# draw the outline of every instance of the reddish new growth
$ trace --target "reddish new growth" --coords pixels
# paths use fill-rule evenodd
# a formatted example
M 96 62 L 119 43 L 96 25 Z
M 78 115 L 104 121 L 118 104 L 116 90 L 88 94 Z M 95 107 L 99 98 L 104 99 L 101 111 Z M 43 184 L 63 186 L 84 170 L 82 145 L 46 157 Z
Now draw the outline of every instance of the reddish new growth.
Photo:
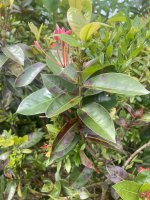
M 70 30 L 65 30 L 64 26 L 63 28 L 61 28 L 57 25 L 56 24 L 56 29 L 53 34 L 54 34 L 54 36 L 53 36 L 56 42 L 50 46 L 52 47 L 50 48 L 56 47 L 56 54 L 58 61 L 59 59 L 60 64 L 62 67 L 66 67 L 69 63 L 69 46 L 70 48 L 69 44 L 65 43 L 64 41 L 60 40 L 59 36 L 55 35 L 57 34 L 65 34 L 69 35 L 73 32 Z M 59 49 L 60 46 L 60 51 Z M 60 54 L 61 52 L 61 56 Z
M 150 171 L 150 168 L 145 168 L 141 167 L 138 169 L 138 173 L 140 173 L 142 171 Z

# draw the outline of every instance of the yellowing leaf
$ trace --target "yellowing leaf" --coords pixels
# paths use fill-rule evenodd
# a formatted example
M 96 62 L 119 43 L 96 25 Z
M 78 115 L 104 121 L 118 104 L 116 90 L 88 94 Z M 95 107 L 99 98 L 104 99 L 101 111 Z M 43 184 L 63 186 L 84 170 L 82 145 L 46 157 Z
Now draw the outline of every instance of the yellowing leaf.
M 81 12 L 82 8 L 81 0 L 68 0 L 70 8 L 71 7 L 76 8 L 80 10 Z
M 100 23 L 96 22 L 92 22 L 94 23 L 90 23 L 86 25 L 81 29 L 80 34 L 80 39 L 84 41 L 88 40 L 100 27 Z
M 87 24 L 81 29 L 80 34 L 80 39 L 84 41 L 87 41 L 101 26 L 103 26 L 110 27 L 106 24 L 97 22 L 92 22 L 94 23 L 89 23 Z
M 35 36 L 35 37 L 38 42 L 40 40 L 40 36 L 43 28 L 43 24 L 42 23 L 39 29 L 31 22 L 29 23 L 28 24 L 31 31 Z

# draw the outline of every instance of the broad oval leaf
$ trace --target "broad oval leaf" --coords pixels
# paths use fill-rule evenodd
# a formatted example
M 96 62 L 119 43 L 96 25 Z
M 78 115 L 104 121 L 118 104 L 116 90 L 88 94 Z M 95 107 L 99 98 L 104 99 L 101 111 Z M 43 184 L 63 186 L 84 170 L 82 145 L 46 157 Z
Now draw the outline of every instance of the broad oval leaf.
M 53 100 L 53 98 L 51 94 L 46 88 L 41 88 L 43 89 L 38 90 L 25 98 L 20 104 L 18 108 L 17 113 L 24 115 L 33 115 L 43 113 L 45 113 L 48 107 Z
M 100 105 L 96 103 L 91 103 L 82 108 L 77 111 L 78 113 L 78 115 L 85 125 L 98 135 L 103 138 L 112 142 L 116 142 L 115 139 L 115 129 L 114 124 L 108 112 L 105 108 Z
M 64 94 L 60 94 L 62 95 L 57 96 L 49 106 L 46 113 L 46 116 L 50 118 L 58 115 L 69 109 L 73 107 L 79 103 L 81 100 L 83 98 L 78 96 L 74 97 Z
M 51 156 L 51 160 L 50 158 L 51 162 L 52 164 L 53 162 L 62 158 L 66 155 L 72 150 L 73 150 L 76 145 L 78 142 L 78 137 L 75 137 L 74 139 L 68 147 L 61 151 L 57 152 L 53 152 Z
M 80 35 L 80 31 L 83 26 L 87 24 L 87 22 L 85 18 L 81 12 L 81 11 L 75 8 L 72 8 L 72 7 L 68 10 L 67 15 L 68 22 L 70 26 L 74 33 L 78 36 Z
M 44 132 L 34 132 L 28 135 L 28 141 L 27 141 L 18 147 L 21 149 L 26 149 L 31 147 L 38 143 L 43 137 L 44 136 Z
M 62 151 L 68 147 L 71 143 L 73 140 L 75 136 L 75 131 L 77 127 L 75 123 L 76 123 L 77 119 L 75 119 L 70 121 L 60 130 L 60 131 L 57 136 L 53 144 L 53 152 L 57 152 Z
M 25 60 L 24 55 L 24 53 L 22 49 L 18 45 L 14 45 L 12 46 L 7 46 L 2 48 L 2 52 L 9 58 L 21 65 L 24 65 L 24 58 Z
M 88 24 L 87 24 L 81 29 L 80 34 L 80 38 L 81 40 L 86 41 L 95 33 L 96 33 L 97 30 L 102 26 L 110 27 L 108 25 L 103 23 L 97 22 L 93 22 Z
M 42 79 L 45 86 L 48 90 L 49 91 L 55 96 L 57 96 L 64 93 L 69 93 L 73 95 L 77 95 L 78 93 L 78 89 L 75 84 L 70 83 L 59 76 L 58 75 L 46 74 L 42 74 Z
M 15 84 L 17 87 L 21 87 L 29 85 L 35 78 L 45 67 L 46 65 L 43 63 L 39 62 L 37 63 L 36 63 L 28 67 L 23 73 L 23 74 L 20 75 L 17 79 Z
M 100 90 L 106 91 L 107 92 L 120 94 L 128 96 L 145 95 L 150 93 L 148 90 L 146 90 L 144 86 L 139 82 L 133 78 L 125 74 L 117 73 L 104 73 L 106 74 L 101 74 L 90 79 L 86 81 L 85 80 L 84 87 L 85 87 L 89 89 Z
M 131 181 L 123 181 L 121 182 L 120 182 L 114 185 L 113 187 L 115 190 L 123 200 L 138 200 L 140 196 L 139 197 L 139 193 L 140 185 L 135 182 Z

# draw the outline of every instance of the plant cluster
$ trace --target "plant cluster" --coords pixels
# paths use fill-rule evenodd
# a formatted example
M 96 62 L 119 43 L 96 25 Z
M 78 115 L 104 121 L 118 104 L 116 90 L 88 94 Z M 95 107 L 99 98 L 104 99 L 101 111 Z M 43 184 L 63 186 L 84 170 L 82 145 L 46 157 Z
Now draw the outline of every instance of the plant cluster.
M 13 132 L 20 136 L 17 136 L 10 131 L 4 131 L 0 138 L 1 153 L 0 158 L 0 167 L 2 174 L 0 178 L 1 188 L 1 199 L 44 199 L 78 199 L 99 199 L 103 200 L 114 199 L 133 200 L 148 200 L 150 192 L 150 175 L 149 166 L 150 159 L 149 155 L 150 141 L 149 129 L 150 117 L 149 109 L 150 103 L 150 81 L 149 54 L 150 34 L 149 30 L 150 24 L 149 18 L 137 17 L 131 18 L 123 13 L 117 13 L 104 22 L 97 17 L 97 21 L 92 21 L 92 0 L 68 0 L 69 6 L 67 13 L 67 26 L 61 28 L 62 20 L 57 26 L 56 17 L 53 22 L 57 28 L 43 38 L 43 24 L 39 28 L 30 22 L 29 27 L 35 38 L 34 46 L 30 47 L 24 44 L 7 45 L 1 48 L 0 61 L 1 76 L 9 82 L 14 91 L 20 92 L 17 96 L 18 101 L 14 112 L 17 111 L 10 121 Z M 16 131 L 15 126 L 19 119 L 27 119 L 20 115 L 27 115 L 30 122 L 34 119 L 32 133 L 27 136 Z M 50 14 L 52 5 L 57 7 L 53 10 L 56 14 L 59 2 L 55 4 L 45 0 L 44 4 Z M 6 107 L 13 105 L 10 96 L 8 100 L 0 103 L 4 113 Z M 5 78 L 6 69 L 14 73 L 12 77 Z M 4 117 L 1 122 L 4 123 L 6 118 Z M 23 98 L 21 104 L 19 98 Z M 31 131 L 29 126 L 26 130 Z M 139 169 L 139 173 L 135 172 Z

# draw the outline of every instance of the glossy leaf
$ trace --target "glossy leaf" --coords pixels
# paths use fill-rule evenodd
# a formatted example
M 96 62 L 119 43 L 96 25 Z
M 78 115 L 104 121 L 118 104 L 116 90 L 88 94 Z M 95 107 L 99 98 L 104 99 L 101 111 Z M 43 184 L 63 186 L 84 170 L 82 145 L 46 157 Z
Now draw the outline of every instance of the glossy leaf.
M 139 198 L 139 193 L 140 185 L 135 182 L 131 181 L 124 181 L 120 182 L 114 185 L 113 187 L 115 190 L 123 200 L 138 200 Z
M 28 135 L 28 141 L 27 141 L 18 147 L 21 149 L 26 149 L 31 147 L 38 143 L 43 137 L 44 136 L 44 132 L 35 132 Z
M 6 200 L 12 200 L 14 197 L 16 190 L 17 185 L 15 181 L 12 181 L 8 183 L 6 189 L 4 193 L 5 199 Z
M 85 125 L 98 135 L 105 139 L 110 141 L 115 142 L 115 130 L 113 122 L 108 112 L 105 108 L 100 105 L 96 103 L 91 103 L 78 110 L 78 115 Z
M 112 93 L 122 94 L 128 96 L 144 95 L 149 94 L 149 91 L 145 89 L 145 87 L 139 82 L 133 78 L 125 74 L 117 73 L 104 73 L 106 74 L 101 74 L 94 77 L 88 80 L 84 83 L 84 87 L 89 88 L 87 89 L 101 90 Z
M 81 0 L 68 0 L 70 8 L 71 7 L 76 8 L 80 10 L 81 12 L 82 8 Z
M 78 96 L 74 97 L 64 94 L 61 94 L 61 95 L 55 98 L 55 99 L 50 105 L 47 110 L 46 115 L 46 116 L 50 118 L 56 116 L 57 116 L 67 110 L 75 106 L 76 105 L 80 102 L 82 98 Z
M 62 69 L 59 64 L 55 58 L 52 54 L 53 53 L 49 52 L 46 57 L 46 63 L 51 72 L 55 74 L 59 74 L 60 73 Z
M 24 65 L 24 58 L 25 60 L 24 55 L 24 53 L 22 49 L 18 45 L 14 45 L 12 46 L 7 46 L 2 48 L 2 52 L 9 58 L 21 65 Z
M 57 152 L 53 152 L 51 156 L 51 160 L 50 158 L 51 162 L 51 163 L 62 158 L 66 155 L 72 150 L 73 150 L 76 145 L 78 142 L 78 137 L 75 137 L 74 139 L 69 146 L 62 151 Z
M 41 88 L 43 89 L 38 90 L 35 92 L 26 97 L 20 104 L 18 108 L 17 113 L 25 115 L 33 115 L 43 113 L 45 113 L 48 107 L 53 100 L 52 94 L 50 93 L 49 92 L 46 88 Z
M 87 22 L 85 18 L 81 12 L 81 11 L 75 8 L 70 8 L 67 13 L 67 16 L 68 22 L 70 26 L 74 33 L 78 36 L 80 35 L 80 31 L 83 26 L 87 24 Z
M 7 56 L 3 55 L 5 54 L 0 54 L 0 71 L 2 67 L 8 59 Z
M 50 74 L 42 74 L 42 79 L 45 86 L 48 90 L 49 91 L 55 96 L 57 96 L 64 93 L 69 93 L 73 95 L 77 95 L 78 93 L 78 88 L 74 85 L 71 83 L 70 83 L 59 76 Z
M 16 85 L 17 87 L 21 87 L 29 85 L 35 78 L 45 67 L 46 65 L 40 62 L 39 62 L 37 63 L 36 63 L 32 65 L 25 69 L 24 73 L 19 76 L 16 81 Z
M 60 131 L 56 137 L 56 138 L 53 144 L 53 152 L 57 152 L 62 151 L 68 147 L 71 143 L 75 137 L 75 134 L 76 124 L 75 124 L 77 120 L 76 119 L 74 120 L 69 121 L 66 125 L 65 123 L 65 125 Z
M 63 69 L 62 70 L 60 74 L 58 75 L 69 82 L 76 84 L 77 84 L 78 78 L 76 67 L 71 64 L 67 66 Z
M 93 22 L 88 24 L 87 24 L 81 29 L 80 34 L 80 39 L 84 41 L 86 41 L 95 33 L 96 33 L 97 30 L 102 26 L 109 26 L 103 23 L 97 22 Z
M 68 46 L 75 47 L 81 47 L 81 45 L 78 40 L 73 37 L 73 36 L 65 34 L 54 34 L 59 37 L 59 39 L 63 41 L 68 44 L 70 45 Z

